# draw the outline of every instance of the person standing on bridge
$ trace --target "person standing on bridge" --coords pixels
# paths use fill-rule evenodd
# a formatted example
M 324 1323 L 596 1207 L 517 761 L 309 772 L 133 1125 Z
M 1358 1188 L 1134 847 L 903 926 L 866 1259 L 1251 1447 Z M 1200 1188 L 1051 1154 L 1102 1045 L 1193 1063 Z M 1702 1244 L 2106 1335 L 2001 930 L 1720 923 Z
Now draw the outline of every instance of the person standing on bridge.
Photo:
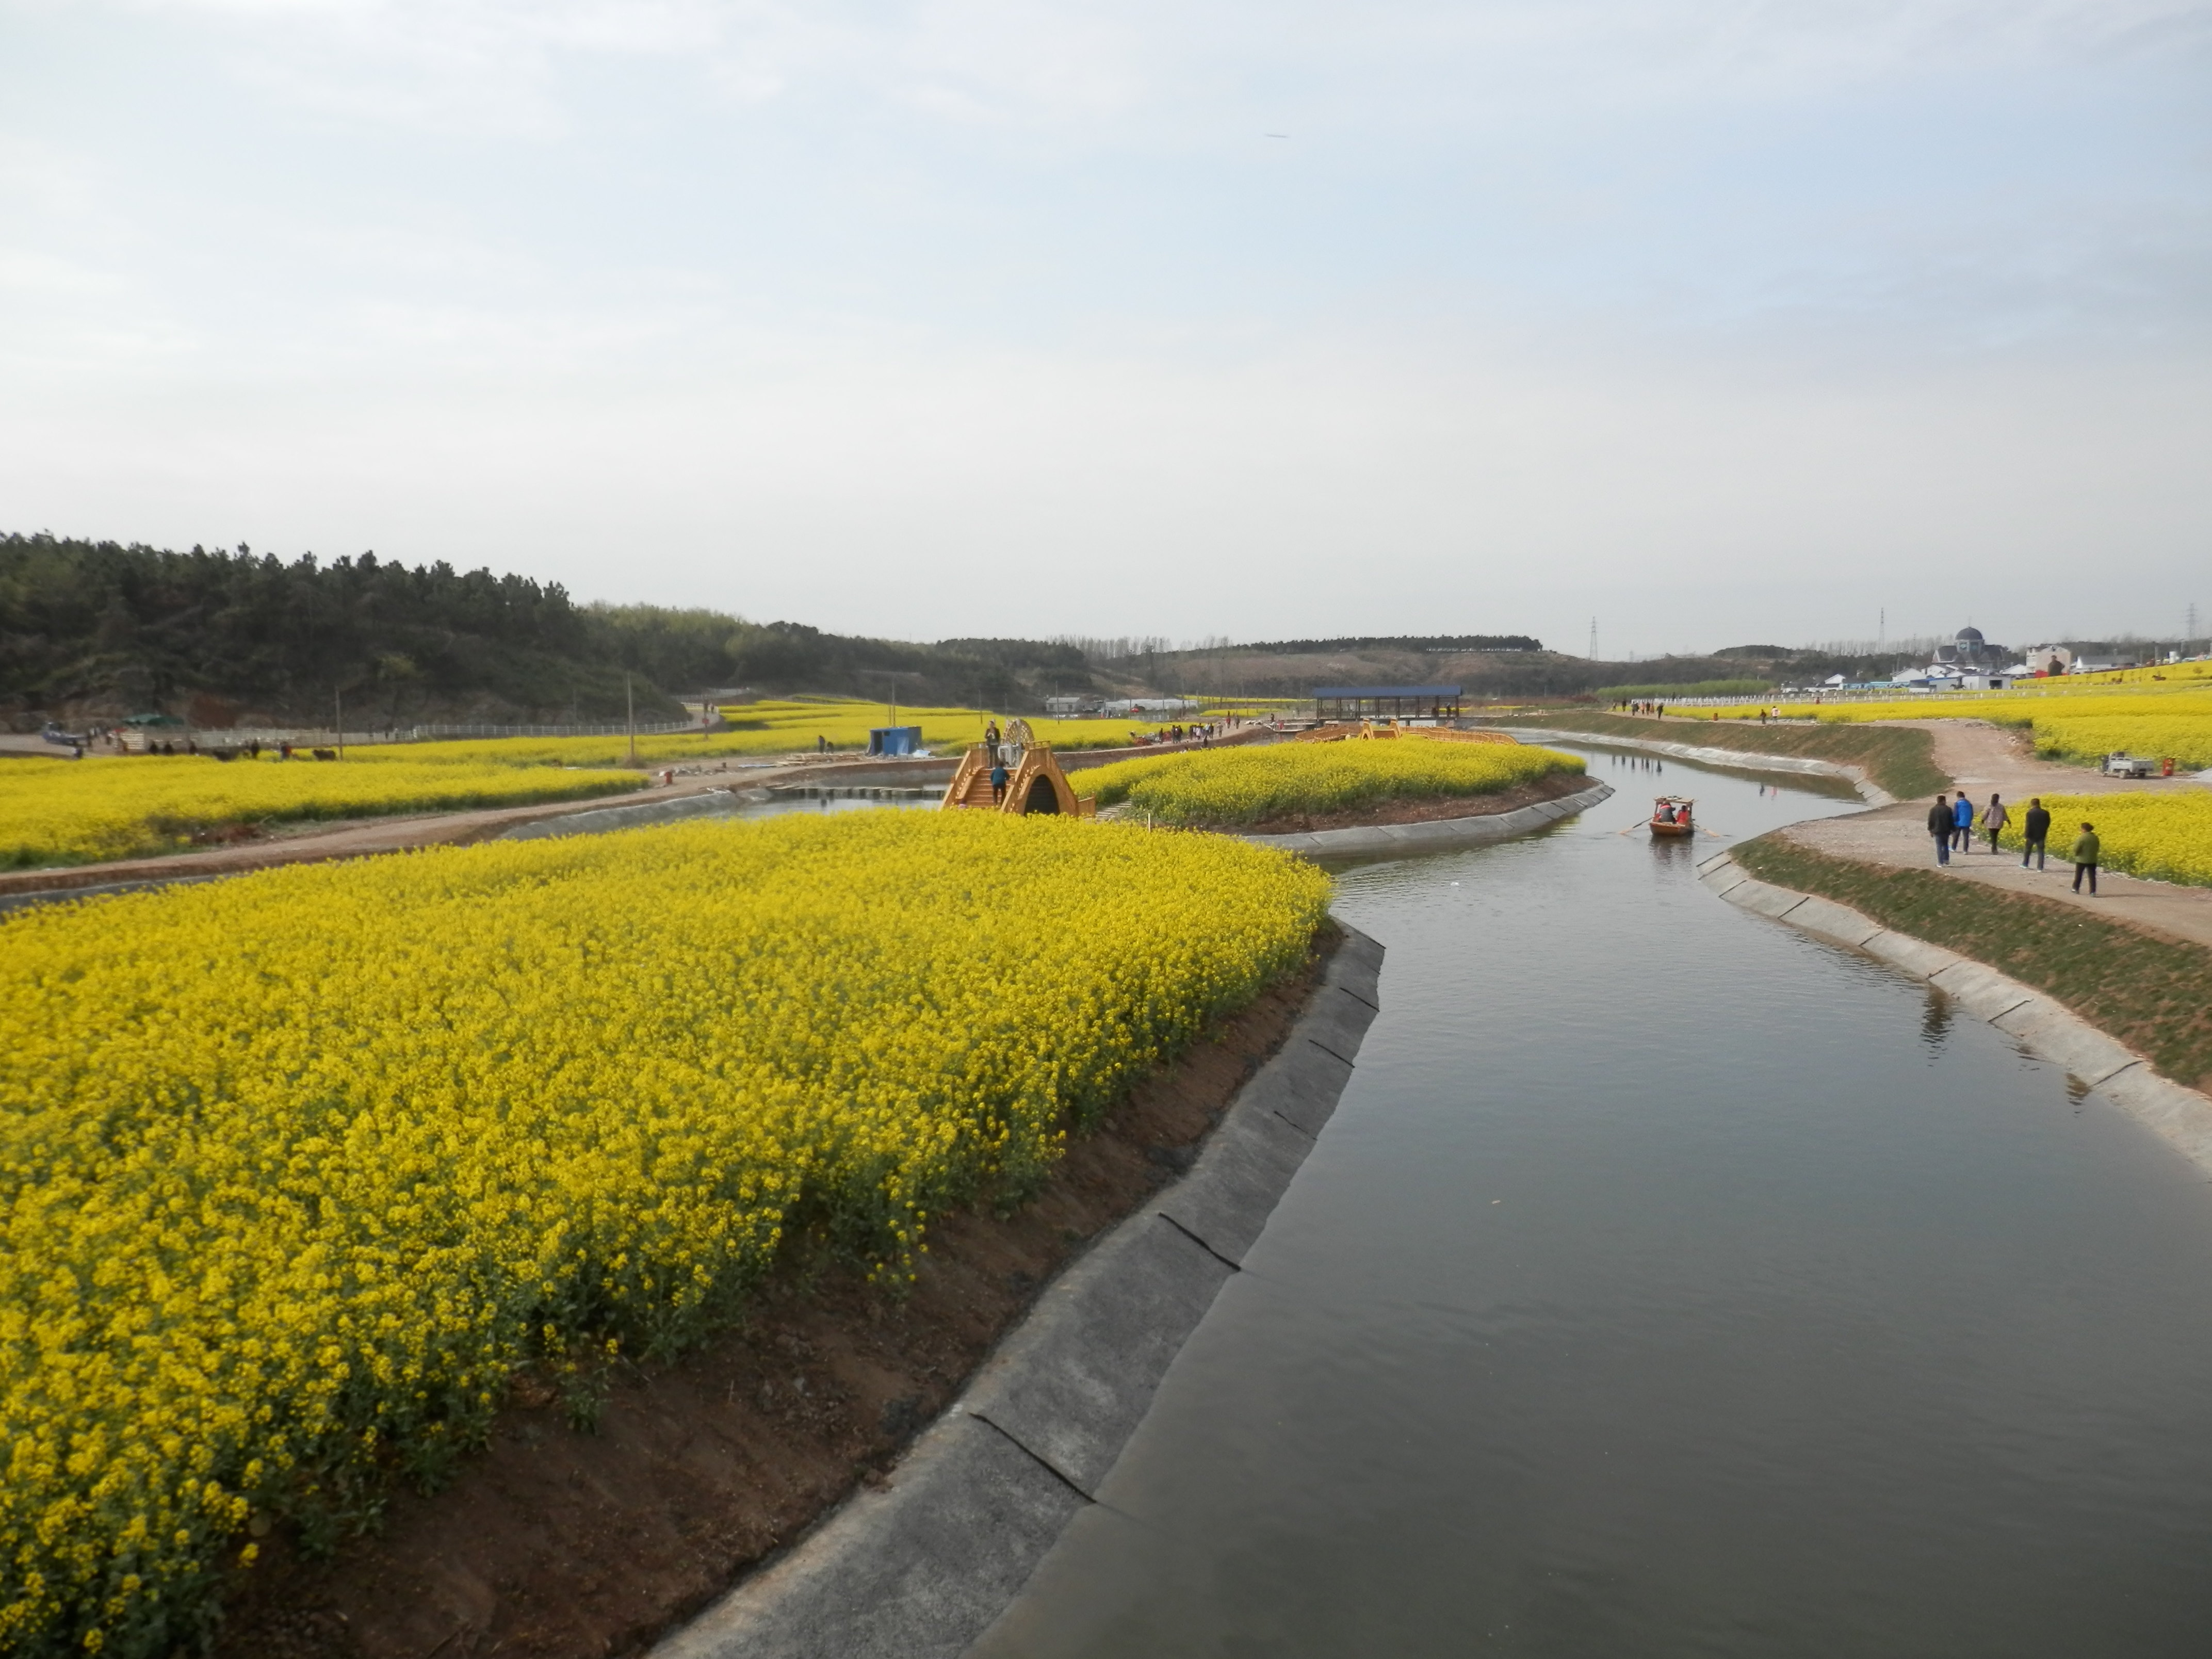
M 1002 757 L 999 757 L 994 749 L 993 764 L 989 774 L 994 804 L 1003 803 L 1008 780 L 1008 772 Z
M 1955 830 L 1955 820 L 1947 795 L 1938 794 L 1927 816 L 1927 825 L 1935 842 L 1937 865 L 1948 866 L 1950 843 Z
M 2022 867 L 2027 868 L 2032 854 L 2037 871 L 2044 870 L 2046 844 L 2051 822 L 2051 815 L 2042 805 L 2039 798 L 2032 798 L 2029 808 L 2024 817 L 2024 839 Z
M 2090 823 L 2084 821 L 2081 826 L 2081 832 L 2074 844 L 2071 854 L 2075 868 L 2072 890 L 2077 894 L 2081 891 L 2083 877 L 2087 875 L 2090 896 L 2097 896 L 2097 875 L 2100 853 L 2100 842 Z

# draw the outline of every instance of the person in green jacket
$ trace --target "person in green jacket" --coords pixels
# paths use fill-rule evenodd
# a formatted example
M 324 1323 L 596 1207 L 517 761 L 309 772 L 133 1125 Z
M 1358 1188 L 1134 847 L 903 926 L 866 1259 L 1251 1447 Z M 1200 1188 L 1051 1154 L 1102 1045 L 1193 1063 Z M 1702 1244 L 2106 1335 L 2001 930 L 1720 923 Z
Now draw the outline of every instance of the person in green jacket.
M 2090 896 L 2097 895 L 2097 875 L 2100 850 L 2100 842 L 2091 823 L 2081 823 L 2081 832 L 2072 847 L 2071 857 L 2075 866 L 2073 890 L 2077 893 L 2081 891 L 2084 872 L 2087 877 Z

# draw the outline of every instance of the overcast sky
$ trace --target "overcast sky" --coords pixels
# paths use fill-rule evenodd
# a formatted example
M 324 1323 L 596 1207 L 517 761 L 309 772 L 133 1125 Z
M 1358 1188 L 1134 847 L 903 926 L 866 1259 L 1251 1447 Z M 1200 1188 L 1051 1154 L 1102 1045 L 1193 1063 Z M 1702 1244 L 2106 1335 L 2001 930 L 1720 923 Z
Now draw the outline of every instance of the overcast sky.
M 0 0 L 0 529 L 486 564 L 560 580 L 580 597 L 696 604 L 890 635 L 1523 632 L 1605 655 L 1862 637 L 1981 627 L 1996 640 L 2178 628 L 2191 601 L 2212 616 L 2212 4 L 2180 0 L 1115 0 L 711 3 L 707 0 Z

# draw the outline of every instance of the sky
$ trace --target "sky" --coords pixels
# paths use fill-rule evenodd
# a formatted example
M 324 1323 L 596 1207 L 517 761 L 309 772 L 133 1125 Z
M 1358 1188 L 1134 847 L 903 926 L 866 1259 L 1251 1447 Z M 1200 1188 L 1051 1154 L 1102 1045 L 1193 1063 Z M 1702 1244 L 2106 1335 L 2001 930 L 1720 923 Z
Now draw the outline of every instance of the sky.
M 563 582 L 579 599 L 694 605 L 892 637 L 1522 633 L 1604 656 L 1949 633 L 1969 621 L 1998 641 L 2179 632 L 2187 605 L 2212 617 L 2212 0 L 0 0 L 0 529 L 509 569 Z

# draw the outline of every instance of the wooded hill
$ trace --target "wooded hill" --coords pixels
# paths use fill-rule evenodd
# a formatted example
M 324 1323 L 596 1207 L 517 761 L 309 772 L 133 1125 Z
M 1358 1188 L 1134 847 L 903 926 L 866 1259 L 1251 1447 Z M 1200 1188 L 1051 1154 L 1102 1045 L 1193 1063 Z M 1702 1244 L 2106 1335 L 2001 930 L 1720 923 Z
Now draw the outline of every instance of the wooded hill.
M 341 694 L 351 724 L 597 722 L 623 718 L 626 673 L 634 684 L 641 722 L 680 717 L 674 695 L 745 687 L 763 694 L 843 695 L 1034 712 L 1054 693 L 1305 696 L 1322 684 L 1458 684 L 1477 700 L 1601 697 L 1605 689 L 1726 681 L 1812 684 L 1834 672 L 1864 679 L 1905 661 L 1747 645 L 1707 655 L 1611 663 L 1552 652 L 1530 635 L 1361 636 L 1173 649 L 1165 640 L 1039 641 L 970 638 L 920 643 L 841 635 L 790 621 L 759 623 L 714 610 L 575 604 L 560 585 L 437 563 L 411 568 L 368 554 L 327 561 L 193 547 L 189 552 L 10 533 L 0 536 L 0 724 L 33 730 L 39 722 L 167 712 L 209 726 L 325 721 Z
M 382 725 L 441 721 L 589 722 L 623 719 L 628 673 L 641 722 L 680 717 L 672 694 L 726 689 L 880 696 L 895 685 L 900 700 L 1029 708 L 1051 691 L 1095 689 L 1081 651 L 1051 642 L 973 639 L 922 644 L 842 636 L 789 622 L 760 624 L 715 611 L 576 605 L 560 585 L 437 563 L 411 568 L 368 554 L 326 561 L 194 547 L 187 552 L 36 535 L 0 535 L 0 714 L 14 726 L 161 711 L 209 726 L 325 720 L 342 694 L 349 720 Z

